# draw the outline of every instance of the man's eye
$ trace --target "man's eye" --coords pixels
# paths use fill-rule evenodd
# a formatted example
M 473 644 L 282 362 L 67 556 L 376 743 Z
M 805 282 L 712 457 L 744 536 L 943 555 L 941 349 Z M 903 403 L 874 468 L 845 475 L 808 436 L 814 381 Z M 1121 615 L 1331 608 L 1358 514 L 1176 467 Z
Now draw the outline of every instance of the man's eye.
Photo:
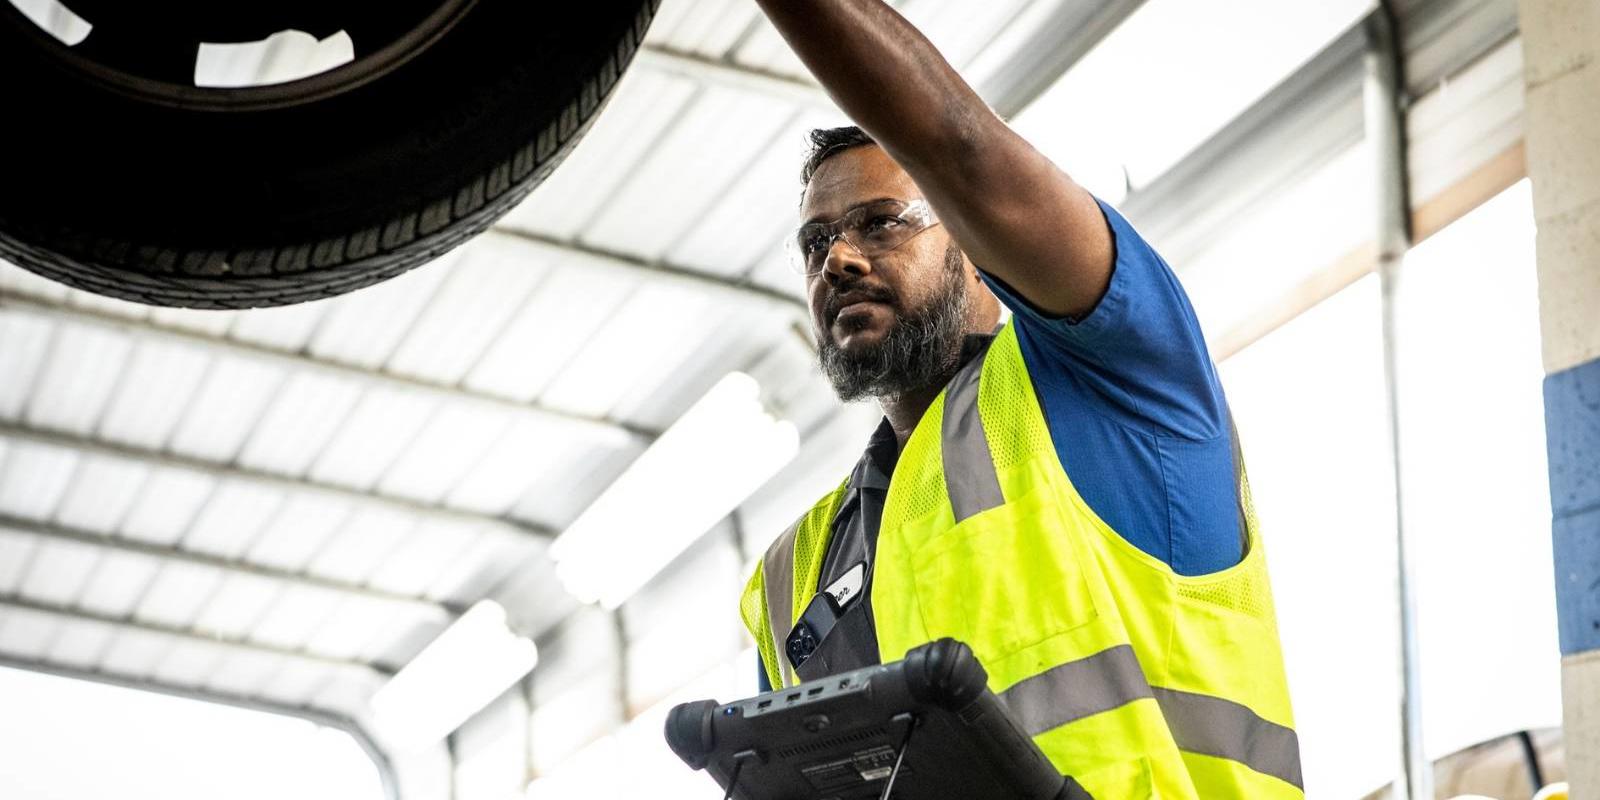
M 864 227 L 865 233 L 877 233 L 897 227 L 905 223 L 899 216 L 889 215 L 880 215 L 869 220 Z
M 800 247 L 803 254 L 810 255 L 815 254 L 825 249 L 829 238 L 818 233 L 809 233 L 801 236 L 800 241 Z

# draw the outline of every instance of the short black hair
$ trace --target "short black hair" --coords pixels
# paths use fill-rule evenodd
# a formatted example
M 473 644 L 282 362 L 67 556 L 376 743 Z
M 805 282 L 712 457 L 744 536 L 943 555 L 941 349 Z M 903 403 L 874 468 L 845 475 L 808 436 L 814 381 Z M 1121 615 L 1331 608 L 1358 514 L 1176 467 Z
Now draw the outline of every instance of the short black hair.
M 824 162 L 844 151 L 861 146 L 877 144 L 874 139 L 860 128 L 854 125 L 842 127 L 812 129 L 808 135 L 810 149 L 802 170 L 801 181 L 803 188 L 808 186 L 816 172 Z

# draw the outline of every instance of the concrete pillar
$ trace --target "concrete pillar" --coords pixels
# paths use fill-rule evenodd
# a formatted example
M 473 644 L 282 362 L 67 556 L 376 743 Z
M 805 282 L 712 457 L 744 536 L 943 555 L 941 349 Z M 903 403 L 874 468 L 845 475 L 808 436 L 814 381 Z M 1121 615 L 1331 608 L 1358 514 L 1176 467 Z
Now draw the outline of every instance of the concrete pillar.
M 1538 229 L 1538 252 L 1548 440 L 1557 598 L 1563 669 L 1564 717 L 1569 776 L 1574 800 L 1600 800 L 1600 0 L 1521 0 L 1520 11 L 1525 60 L 1527 153 Z

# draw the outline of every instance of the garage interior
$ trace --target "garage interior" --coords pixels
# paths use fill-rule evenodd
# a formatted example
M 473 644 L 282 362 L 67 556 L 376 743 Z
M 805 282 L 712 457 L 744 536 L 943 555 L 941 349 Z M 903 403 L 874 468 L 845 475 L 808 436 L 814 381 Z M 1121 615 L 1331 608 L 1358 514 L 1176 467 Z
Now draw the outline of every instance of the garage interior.
M 82 292 L 0 262 L 0 688 L 28 712 L 0 716 L 0 752 L 40 752 L 87 735 L 75 758 L 149 744 L 82 732 L 120 713 L 173 752 L 41 786 L 24 759 L 0 755 L 0 796 L 92 797 L 114 778 L 127 796 L 280 796 L 447 800 L 713 797 L 713 784 L 678 761 L 660 739 L 666 711 L 680 701 L 756 694 L 757 661 L 736 609 L 743 583 L 768 542 L 853 465 L 880 415 L 872 404 L 840 406 L 818 369 L 801 283 L 780 245 L 793 225 L 805 131 L 846 122 L 751 1 L 668 0 L 601 118 L 556 173 L 488 232 L 430 265 L 350 295 L 280 308 L 229 311 L 153 308 Z M 1402 773 L 1403 685 L 1422 687 L 1413 725 L 1441 796 L 1531 797 L 1529 763 L 1551 783 L 1580 768 L 1600 776 L 1600 706 L 1568 675 L 1566 745 L 1551 519 L 1583 505 L 1560 491 L 1542 380 L 1600 352 L 1594 277 L 1548 278 L 1544 223 L 1598 207 L 1547 192 L 1600 193 L 1524 142 L 1533 124 L 1600 132 L 1600 105 L 1533 101 L 1570 72 L 1594 86 L 1596 66 L 1556 67 L 1523 34 L 1558 43 L 1584 3 L 1410 0 L 1394 3 L 1402 67 L 1403 159 L 1385 155 L 1386 130 L 1370 106 L 1382 11 L 1366 1 L 1192 3 L 1186 0 L 902 0 L 894 4 L 924 31 L 1003 117 L 1096 194 L 1120 208 L 1176 269 L 1193 299 L 1239 422 L 1268 548 L 1310 798 L 1366 798 Z M 266 48 L 202 55 L 216 81 L 273 81 L 315 70 L 328 45 L 293 36 Z M 182 770 L 181 750 L 209 738 L 206 760 L 254 762 L 258 777 L 202 769 L 165 787 L 141 787 L 138 769 Z M 1408 539 L 1420 659 L 1402 665 L 1397 527 Z M 447 631 L 483 634 L 411 684 L 392 682 Z M 65 36 L 76 23 L 49 2 L 10 1 Z M 1501 769 L 1449 757 L 1501 742 Z M 247 748 L 246 727 L 284 723 Z M 1397 395 L 1385 381 L 1385 352 L 1395 355 Z M 228 707 L 210 717 L 188 701 Z

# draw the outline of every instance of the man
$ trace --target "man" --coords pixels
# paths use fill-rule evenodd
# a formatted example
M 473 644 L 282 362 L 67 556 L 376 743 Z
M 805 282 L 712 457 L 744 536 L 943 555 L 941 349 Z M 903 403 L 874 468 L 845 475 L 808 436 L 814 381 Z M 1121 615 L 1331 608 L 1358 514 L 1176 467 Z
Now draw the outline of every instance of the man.
M 764 683 L 783 686 L 902 656 L 918 644 L 949 635 L 970 645 L 989 673 L 990 684 L 1057 767 L 1096 798 L 1301 798 L 1298 752 L 1266 572 L 1227 406 L 1190 305 L 1170 268 L 1114 210 L 1100 203 L 998 119 L 917 31 L 880 0 L 758 0 L 793 48 L 859 128 L 814 131 L 794 252 L 805 279 L 822 365 L 843 401 L 876 397 L 886 416 L 854 472 L 771 546 L 749 583 L 740 611 L 760 646 Z M 996 332 L 1004 302 L 1014 317 Z

